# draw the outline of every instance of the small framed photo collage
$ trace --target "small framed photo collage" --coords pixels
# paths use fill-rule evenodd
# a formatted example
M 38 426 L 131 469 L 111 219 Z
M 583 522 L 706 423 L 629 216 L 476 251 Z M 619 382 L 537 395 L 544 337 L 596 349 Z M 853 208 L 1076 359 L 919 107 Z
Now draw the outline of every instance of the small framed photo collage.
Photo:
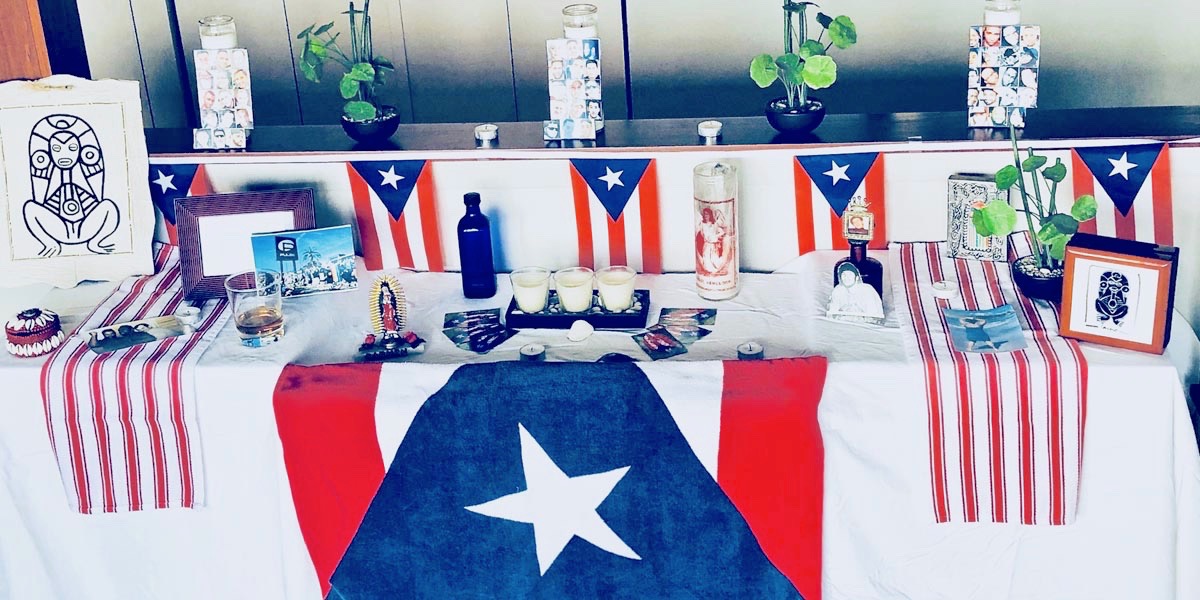
M 601 99 L 600 43 L 598 38 L 566 39 L 547 40 L 548 81 L 550 104 L 550 118 L 544 122 L 544 139 L 548 141 L 555 140 L 594 140 L 599 129 L 603 128 L 604 115 Z
M 194 130 L 194 149 L 222 149 L 246 147 L 247 130 L 252 129 L 254 123 L 250 79 L 250 72 L 247 50 L 242 48 L 194 50 L 200 124 L 200 128 Z
M 970 39 L 967 102 L 969 127 L 1007 127 L 1010 123 L 1017 127 L 1024 127 L 1027 108 L 1036 108 L 1040 60 L 1040 25 L 981 25 L 970 27 Z

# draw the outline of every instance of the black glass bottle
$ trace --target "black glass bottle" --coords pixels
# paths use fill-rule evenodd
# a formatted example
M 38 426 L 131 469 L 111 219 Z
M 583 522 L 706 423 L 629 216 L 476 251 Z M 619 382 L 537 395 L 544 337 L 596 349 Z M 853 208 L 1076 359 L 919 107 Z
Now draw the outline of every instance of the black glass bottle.
M 847 263 L 853 264 L 858 270 L 864 283 L 871 285 L 883 299 L 883 268 L 881 262 L 867 255 L 867 241 L 859 240 L 849 240 L 850 248 L 850 255 L 838 261 L 833 270 L 833 284 L 838 286 L 838 268 Z
M 497 284 L 493 260 L 489 219 L 480 210 L 480 194 L 472 192 L 463 195 L 467 213 L 459 220 L 457 232 L 461 267 L 463 293 L 468 298 L 490 298 L 496 294 Z

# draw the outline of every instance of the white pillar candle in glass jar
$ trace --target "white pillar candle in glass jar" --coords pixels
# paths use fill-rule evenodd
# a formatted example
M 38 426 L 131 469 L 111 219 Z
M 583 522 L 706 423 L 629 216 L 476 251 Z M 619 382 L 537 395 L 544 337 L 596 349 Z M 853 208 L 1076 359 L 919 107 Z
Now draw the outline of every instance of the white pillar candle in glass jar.
M 557 271 L 554 276 L 555 285 L 560 305 L 564 312 L 584 312 L 591 308 L 593 296 L 593 272 L 590 268 L 582 267 L 574 267 Z
M 520 310 L 526 313 L 538 313 L 545 309 L 548 297 L 550 273 L 548 269 L 537 267 L 528 267 L 515 270 L 509 275 L 515 300 Z
M 1020 0 L 985 0 L 984 25 L 996 25 L 1000 26 L 1011 25 L 1016 25 L 1020 23 Z
M 626 310 L 632 305 L 636 275 L 636 270 L 627 266 L 610 266 L 600 270 L 596 274 L 596 278 L 600 302 L 604 309 L 611 312 L 618 312 Z
M 199 22 L 201 49 L 230 49 L 238 47 L 236 28 L 233 17 L 228 15 L 215 15 L 202 18 Z
M 571 39 L 598 38 L 597 23 L 597 6 L 590 4 L 571 4 L 562 9 L 564 32 L 564 37 Z

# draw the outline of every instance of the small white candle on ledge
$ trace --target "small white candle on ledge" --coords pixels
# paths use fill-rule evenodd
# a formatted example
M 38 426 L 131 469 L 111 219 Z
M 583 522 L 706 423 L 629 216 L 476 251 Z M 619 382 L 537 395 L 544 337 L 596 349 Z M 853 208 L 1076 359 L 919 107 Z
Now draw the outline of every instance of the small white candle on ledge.
M 236 28 L 233 17 L 228 15 L 213 15 L 200 19 L 199 25 L 201 48 L 205 50 L 238 48 Z
M 549 287 L 549 270 L 538 267 L 529 267 L 515 270 L 509 275 L 515 300 L 520 310 L 526 313 L 538 313 L 545 309 L 547 302 Z
M 565 312 L 584 312 L 591 308 L 593 296 L 593 271 L 585 267 L 573 267 L 555 272 L 554 279 L 560 305 Z
M 601 305 L 610 312 L 618 312 L 626 310 L 632 305 L 633 300 L 636 272 L 633 268 L 626 266 L 611 266 L 600 270 L 596 275 L 597 284 Z

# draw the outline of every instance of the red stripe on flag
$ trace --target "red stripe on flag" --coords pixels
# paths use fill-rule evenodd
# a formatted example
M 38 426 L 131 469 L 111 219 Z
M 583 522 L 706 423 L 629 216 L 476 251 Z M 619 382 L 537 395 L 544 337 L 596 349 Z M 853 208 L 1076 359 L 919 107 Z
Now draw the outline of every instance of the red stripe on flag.
M 806 599 L 819 600 L 821 592 L 821 573 L 824 452 L 817 414 L 828 362 L 822 357 L 760 361 L 725 361 L 717 473 L 719 485 L 745 518 L 765 554 Z
M 903 244 L 901 248 L 901 257 L 905 278 L 905 289 L 909 302 L 912 323 L 916 334 L 919 349 L 925 364 L 925 377 L 928 402 L 929 424 L 930 467 L 936 521 L 942 523 L 949 522 L 949 512 L 945 469 L 943 417 L 941 406 L 941 392 L 939 378 L 939 370 L 921 300 L 918 284 L 915 278 L 916 271 L 913 244 Z
M 849 244 L 844 235 L 842 219 L 830 206 L 825 209 L 829 216 L 830 221 L 831 245 L 831 250 L 849 250 Z
M 388 212 L 389 226 L 393 239 L 393 244 L 399 265 L 401 268 L 415 269 L 415 265 L 407 233 L 408 229 L 406 221 L 406 214 L 402 211 L 399 218 L 393 220 Z
M 812 206 L 812 182 L 798 160 L 793 157 L 795 194 L 796 224 L 798 247 L 798 252 L 802 255 L 815 250 L 814 221 Z
M 421 216 L 421 224 L 424 246 L 428 264 L 428 270 L 434 272 L 444 272 L 444 262 L 440 239 L 440 228 L 437 213 L 437 205 L 432 162 L 427 161 L 423 167 L 417 181 L 417 190 Z
M 1120 239 L 1133 240 L 1137 240 L 1136 223 L 1136 206 L 1131 205 L 1127 214 L 1122 214 L 1119 209 L 1114 208 L 1113 212 L 1115 221 L 1115 237 Z
M 1076 197 L 1084 195 L 1094 195 L 1095 184 L 1092 174 L 1082 159 L 1076 151 L 1072 150 L 1071 154 L 1072 162 L 1072 175 L 1073 191 Z M 1097 233 L 1096 219 L 1092 219 L 1079 224 L 1079 231 L 1084 233 L 1095 234 Z
M 368 183 L 360 176 L 351 163 L 345 163 L 353 200 L 355 217 L 365 268 L 369 271 L 377 271 L 383 268 L 381 249 L 375 228 L 373 217 L 371 195 Z
M 609 265 L 627 265 L 625 231 L 625 221 L 623 213 L 614 221 L 609 214 L 605 211 L 605 216 L 607 224 L 609 252 Z
M 876 158 L 865 179 L 865 195 L 874 216 L 874 236 L 868 248 L 877 249 L 886 249 L 888 245 L 887 229 L 886 225 L 887 217 L 885 190 L 885 155 L 881 152 Z
M 1170 147 L 1164 144 L 1157 160 L 1151 170 L 1150 174 L 1153 191 L 1152 191 L 1155 243 L 1163 245 L 1173 246 L 1173 216 L 1172 193 L 1170 159 Z
M 576 219 L 578 250 L 578 265 L 589 268 L 595 268 L 593 249 L 593 238 L 591 229 L 589 189 L 585 179 L 579 174 L 573 165 L 570 165 L 570 172 Z
M 274 391 L 274 409 L 297 517 L 324 595 L 330 591 L 330 578 L 353 538 L 386 472 L 376 430 L 375 407 L 381 364 L 329 365 L 315 367 L 285 366 Z
M 639 187 L 642 247 L 642 273 L 663 273 L 662 258 L 661 223 L 659 202 L 658 183 L 656 160 L 652 159 L 643 175 Z

